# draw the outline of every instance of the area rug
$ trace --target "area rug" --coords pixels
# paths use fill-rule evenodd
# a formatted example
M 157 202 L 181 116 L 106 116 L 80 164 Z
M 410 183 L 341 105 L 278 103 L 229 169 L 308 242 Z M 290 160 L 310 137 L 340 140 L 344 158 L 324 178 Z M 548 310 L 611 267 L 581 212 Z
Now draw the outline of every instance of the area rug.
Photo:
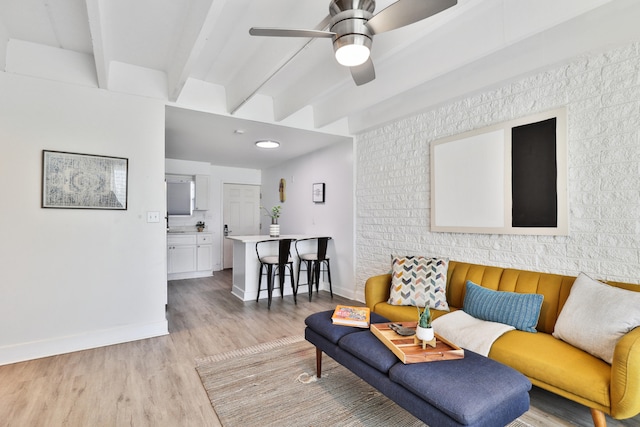
M 224 427 L 248 426 L 312 426 L 316 427 L 333 426 L 355 426 L 372 427 L 376 426 L 415 427 L 426 425 L 329 357 L 323 355 L 322 376 L 319 380 L 315 376 L 315 347 L 300 336 L 285 338 L 277 341 L 196 360 L 196 368 L 213 407 Z M 508 427 L 529 427 L 528 423 L 517 420 Z

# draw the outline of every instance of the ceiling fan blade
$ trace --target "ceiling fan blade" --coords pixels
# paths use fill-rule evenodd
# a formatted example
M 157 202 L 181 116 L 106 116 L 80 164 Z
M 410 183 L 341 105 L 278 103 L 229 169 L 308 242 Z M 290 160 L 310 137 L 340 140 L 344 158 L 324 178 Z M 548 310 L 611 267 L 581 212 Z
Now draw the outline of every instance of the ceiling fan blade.
M 375 71 L 373 63 L 370 57 L 366 62 L 358 66 L 350 67 L 350 69 L 353 79 L 357 86 L 363 85 L 375 79 Z
M 374 34 L 377 34 L 403 27 L 427 18 L 445 10 L 457 4 L 457 0 L 398 0 L 371 18 L 366 25 Z
M 294 29 L 275 28 L 253 27 L 249 31 L 250 35 L 255 36 L 285 37 L 293 37 L 316 38 L 329 38 L 334 37 L 335 33 L 327 31 L 316 30 Z

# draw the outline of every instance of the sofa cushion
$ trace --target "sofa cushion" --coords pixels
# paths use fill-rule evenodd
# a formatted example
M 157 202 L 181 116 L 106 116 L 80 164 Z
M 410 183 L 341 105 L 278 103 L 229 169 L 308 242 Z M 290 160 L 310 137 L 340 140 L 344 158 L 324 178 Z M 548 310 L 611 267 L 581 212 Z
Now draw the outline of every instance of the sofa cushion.
M 536 332 L 535 327 L 538 321 L 543 300 L 543 295 L 511 292 L 497 291 L 490 290 L 476 284 L 468 280 L 466 283 L 466 292 L 463 304 L 463 310 L 472 316 L 481 319 L 505 324 L 513 326 L 517 329 L 528 332 Z
M 358 332 L 362 332 L 363 328 L 338 325 L 333 324 L 331 318 L 334 310 L 327 310 L 329 311 L 318 312 L 308 316 L 305 320 L 305 324 L 310 328 L 336 345 L 340 339 L 346 335 Z M 370 318 L 370 323 L 384 323 L 390 321 L 384 317 L 372 312 Z
M 448 310 L 448 305 L 446 299 L 446 290 L 448 259 L 444 258 L 431 258 L 420 256 L 392 256 L 392 279 L 389 303 L 393 305 L 408 305 L 422 307 L 428 307 L 440 310 Z
M 338 345 L 369 365 L 386 374 L 393 365 L 400 363 L 398 357 L 375 336 L 369 330 L 356 333 L 349 334 L 340 339 Z
M 403 386 L 463 425 L 474 425 L 484 418 L 490 411 L 504 410 L 504 407 L 531 388 L 531 383 L 526 377 L 511 368 L 467 350 L 465 350 L 465 357 L 461 359 L 444 361 L 409 364 L 398 363 L 390 369 L 389 376 L 391 380 Z
M 572 395 L 579 396 L 587 401 L 594 402 L 605 407 L 611 407 L 610 393 L 611 377 L 612 368 L 607 363 L 570 344 L 555 338 L 550 334 L 539 332 L 535 334 L 515 330 L 506 333 L 496 340 L 490 350 L 489 357 L 497 361 L 512 367 L 531 379 L 534 383 L 548 390 L 560 390 L 561 396 L 563 391 L 567 391 Z
M 558 317 L 553 334 L 556 338 L 561 339 L 611 364 L 616 343 L 623 335 L 640 325 L 640 293 L 610 286 L 593 279 L 582 273 L 576 279 L 572 287 L 568 298 Z

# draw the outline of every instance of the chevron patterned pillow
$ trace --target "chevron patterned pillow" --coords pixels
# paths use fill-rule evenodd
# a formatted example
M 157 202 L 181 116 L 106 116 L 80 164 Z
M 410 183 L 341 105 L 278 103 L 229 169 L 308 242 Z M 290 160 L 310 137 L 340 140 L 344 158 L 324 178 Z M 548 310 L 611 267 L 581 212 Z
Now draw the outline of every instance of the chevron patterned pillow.
M 450 311 L 446 299 L 446 288 L 448 264 L 448 258 L 432 258 L 420 256 L 392 256 L 392 277 L 390 297 L 388 303 L 394 305 L 410 305 L 422 307 L 427 307 L 440 310 Z

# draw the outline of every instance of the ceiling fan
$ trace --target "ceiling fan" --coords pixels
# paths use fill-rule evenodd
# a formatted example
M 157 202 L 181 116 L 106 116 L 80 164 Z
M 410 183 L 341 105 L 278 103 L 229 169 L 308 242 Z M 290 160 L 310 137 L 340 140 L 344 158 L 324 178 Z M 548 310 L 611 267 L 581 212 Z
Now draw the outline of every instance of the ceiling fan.
M 359 86 L 367 83 L 375 79 L 375 71 L 370 56 L 371 43 L 374 35 L 412 24 L 436 14 L 457 4 L 457 0 L 399 0 L 374 15 L 375 0 L 331 0 L 329 7 L 330 14 L 324 22 L 328 21 L 329 31 L 316 30 L 252 27 L 249 32 L 253 36 L 324 38 L 332 38 L 336 60 L 342 65 L 349 67 L 355 83 Z

